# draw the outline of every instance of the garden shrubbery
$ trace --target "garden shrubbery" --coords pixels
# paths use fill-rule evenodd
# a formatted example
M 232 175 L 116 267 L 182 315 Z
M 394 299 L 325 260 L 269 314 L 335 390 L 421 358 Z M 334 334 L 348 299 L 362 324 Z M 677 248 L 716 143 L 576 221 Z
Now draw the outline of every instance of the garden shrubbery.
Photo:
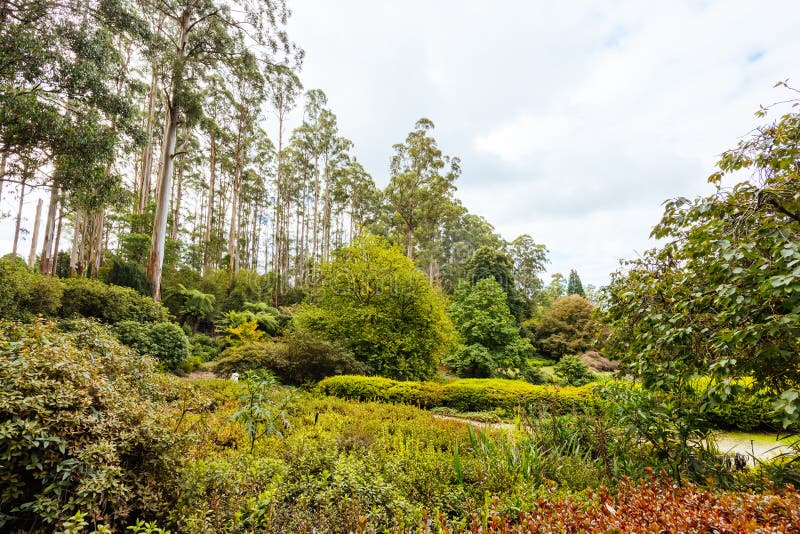
M 3 257 L 0 261 L 0 317 L 8 319 L 19 319 L 28 320 L 38 314 L 53 315 L 58 312 L 62 299 L 62 285 L 58 279 L 47 276 L 31 271 L 21 258 Z
M 115 323 L 121 321 L 154 322 L 163 322 L 168 320 L 168 313 L 165 308 L 151 298 L 140 294 L 135 289 L 105 284 L 101 282 L 84 278 L 69 278 L 62 281 L 64 289 L 59 315 L 63 317 L 79 316 L 96 318 L 106 323 Z
M 90 522 L 122 527 L 134 518 L 163 517 L 170 505 L 177 464 L 175 433 L 171 431 L 158 400 L 158 378 L 153 360 L 134 353 L 109 336 L 101 325 L 86 322 L 80 332 L 60 333 L 52 322 L 38 321 L 28 325 L 0 322 L 0 459 L 0 531 L 56 531 L 61 520 L 82 511 Z
M 184 332 L 178 325 L 168 322 L 142 323 L 134 321 L 121 321 L 112 326 L 113 334 L 124 344 L 132 348 L 141 354 L 149 355 L 155 358 L 168 369 L 173 370 L 190 355 L 190 346 L 188 338 Z
M 373 400 L 414 405 L 426 408 L 445 406 L 464 412 L 486 411 L 498 409 L 510 414 L 519 408 L 541 410 L 555 413 L 590 412 L 599 400 L 594 396 L 591 386 L 558 388 L 551 386 L 534 385 L 523 381 L 498 379 L 464 379 L 444 384 L 429 382 L 402 382 L 380 377 L 351 376 L 329 377 L 319 383 L 318 390 L 325 394 L 352 400 Z
M 325 340 L 304 332 L 293 332 L 278 342 L 247 343 L 226 349 L 218 360 L 211 365 L 212 370 L 220 376 L 226 376 L 235 371 L 240 372 L 256 369 L 264 369 L 272 371 L 283 383 L 298 385 L 318 381 L 329 376 L 370 372 L 368 366 L 356 360 L 352 353 L 336 343 Z

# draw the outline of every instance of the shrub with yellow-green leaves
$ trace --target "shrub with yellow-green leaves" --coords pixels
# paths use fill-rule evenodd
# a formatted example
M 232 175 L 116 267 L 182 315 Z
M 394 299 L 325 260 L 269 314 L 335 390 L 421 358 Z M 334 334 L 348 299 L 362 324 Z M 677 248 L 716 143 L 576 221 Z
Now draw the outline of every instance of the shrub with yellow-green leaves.
M 86 520 L 93 525 L 121 526 L 134 519 L 163 516 L 170 504 L 175 465 L 176 437 L 158 417 L 163 407 L 160 401 L 155 362 L 122 346 L 99 325 L 86 321 L 86 328 L 72 333 L 59 332 L 54 323 L 38 321 L 28 325 L 0 321 L 0 500 L 0 531 L 52 531 L 62 527 L 62 521 L 79 512 L 87 514 Z
M 573 387 L 561 387 L 534 385 L 524 381 L 499 379 L 465 379 L 443 384 L 430 382 L 396 381 L 380 377 L 350 376 L 329 377 L 318 384 L 318 390 L 324 394 L 354 400 L 371 400 L 414 405 L 425 408 L 444 406 L 463 412 L 485 411 L 498 409 L 507 413 L 512 413 L 520 408 L 542 410 L 557 414 L 590 411 L 598 401 L 591 386 Z

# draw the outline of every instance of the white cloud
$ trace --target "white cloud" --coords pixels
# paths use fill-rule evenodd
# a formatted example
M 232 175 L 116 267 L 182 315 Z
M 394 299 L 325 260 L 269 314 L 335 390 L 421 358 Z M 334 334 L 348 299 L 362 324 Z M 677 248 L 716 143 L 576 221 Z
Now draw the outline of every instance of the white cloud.
M 520 162 L 525 158 L 534 154 L 550 152 L 568 143 L 574 128 L 571 124 L 571 118 L 564 116 L 549 116 L 537 117 L 524 113 L 511 121 L 494 128 L 484 136 L 477 136 L 474 141 L 474 148 L 478 151 L 496 155 L 509 162 Z
M 796 0 L 761 3 L 748 0 L 679 0 L 663 2 L 585 0 L 570 2 L 510 0 L 492 3 L 474 0 L 410 0 L 402 4 L 361 0 L 289 0 L 294 12 L 288 33 L 308 52 L 302 77 L 307 88 L 324 88 L 344 134 L 355 142 L 355 153 L 381 186 L 386 183 L 393 144 L 401 141 L 419 117 L 428 116 L 436 125 L 435 135 L 444 153 L 461 156 L 463 169 L 458 195 L 470 210 L 487 217 L 508 240 L 527 232 L 551 249 L 551 271 L 579 270 L 586 283 L 604 283 L 620 257 L 629 257 L 649 247 L 647 235 L 660 216 L 662 201 L 673 196 L 691 196 L 710 191 L 706 180 L 720 152 L 731 147 L 757 123 L 752 114 L 757 107 L 786 97 L 771 84 L 788 77 L 800 82 L 798 63 L 800 4 Z M 4 193 L 2 209 L 10 209 L 11 196 Z

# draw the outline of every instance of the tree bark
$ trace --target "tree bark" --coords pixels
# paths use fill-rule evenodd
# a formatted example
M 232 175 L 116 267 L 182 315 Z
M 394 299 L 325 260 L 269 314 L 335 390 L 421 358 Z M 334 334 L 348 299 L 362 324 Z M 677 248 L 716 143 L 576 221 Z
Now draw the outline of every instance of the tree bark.
M 165 136 L 163 143 L 160 166 L 162 170 L 158 192 L 150 255 L 147 274 L 152 287 L 154 300 L 158 302 L 161 298 L 161 279 L 162 273 L 169 204 L 169 195 L 174 163 L 174 155 L 179 118 L 179 113 L 175 83 L 173 83 L 171 99 L 167 104 L 167 120 L 165 126 Z M 190 13 L 185 9 L 179 18 L 180 36 L 177 53 L 179 64 L 185 54 L 190 26 Z
M 18 208 L 15 225 L 15 230 L 12 248 L 12 257 L 16 257 L 19 237 L 22 213 L 24 202 L 25 188 L 26 182 L 26 178 L 24 175 L 21 180 L 20 189 Z
M 46 222 L 45 226 L 44 241 L 40 261 L 40 272 L 43 274 L 48 274 L 48 268 L 52 260 L 52 251 L 54 238 L 57 207 L 59 200 L 59 186 L 52 185 Z
M 33 233 L 31 241 L 31 245 L 30 250 L 28 261 L 28 265 L 31 270 L 34 266 L 35 257 L 36 253 L 36 247 L 38 240 L 39 229 L 41 221 L 41 215 L 43 200 L 40 198 L 37 203 L 35 219 Z
M 76 208 L 75 212 L 73 234 L 70 256 L 70 260 L 68 272 L 68 276 L 72 276 L 76 274 L 77 270 L 77 266 L 79 261 L 78 256 L 78 245 L 81 234 L 81 227 L 80 210 Z
M 59 249 L 61 234 L 63 218 L 63 203 L 59 203 L 59 208 L 58 212 L 56 236 L 54 242 L 54 250 L 50 272 L 51 276 L 57 276 L 57 269 Z
M 204 234 L 203 276 L 207 275 L 210 270 L 211 251 L 210 248 L 212 230 L 215 196 L 216 168 L 216 159 L 217 145 L 215 132 L 210 132 L 210 148 L 209 163 L 210 171 L 208 204 Z

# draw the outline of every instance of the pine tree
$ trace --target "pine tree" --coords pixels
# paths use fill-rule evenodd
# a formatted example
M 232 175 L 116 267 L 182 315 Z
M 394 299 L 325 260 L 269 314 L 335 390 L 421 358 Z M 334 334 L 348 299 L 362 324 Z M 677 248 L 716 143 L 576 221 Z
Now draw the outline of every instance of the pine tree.
M 585 292 L 583 288 L 581 280 L 576 270 L 572 269 L 569 276 L 568 280 L 567 289 L 567 295 L 571 295 L 576 294 L 585 297 Z

